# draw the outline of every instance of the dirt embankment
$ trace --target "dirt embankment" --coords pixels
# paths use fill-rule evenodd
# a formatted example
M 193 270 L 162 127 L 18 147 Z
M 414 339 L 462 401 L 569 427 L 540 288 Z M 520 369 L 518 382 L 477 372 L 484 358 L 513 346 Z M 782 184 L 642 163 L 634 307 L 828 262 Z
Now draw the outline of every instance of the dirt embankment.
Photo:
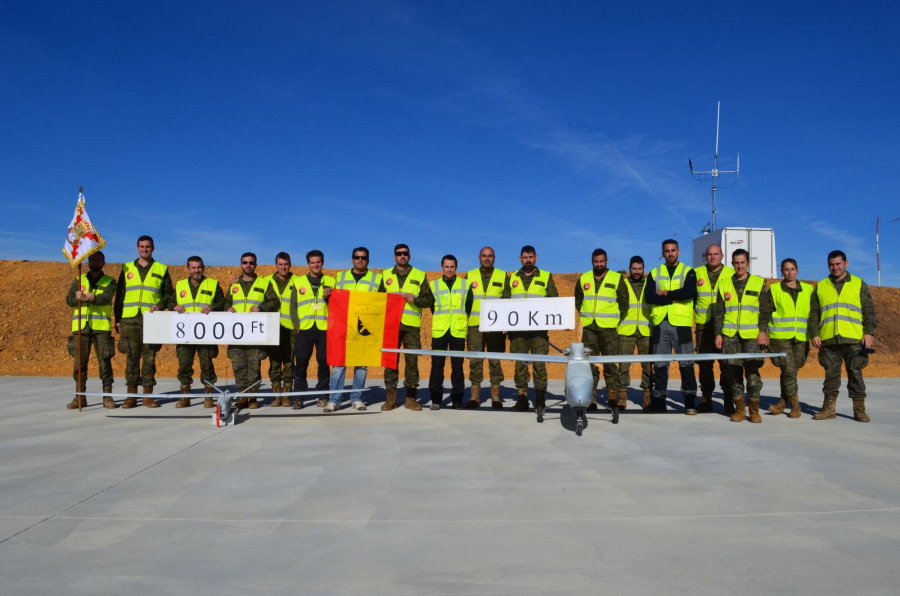
M 0 273 L 0 314 L 0 375 L 70 376 L 72 371 L 72 361 L 65 346 L 71 327 L 71 309 L 65 305 L 65 295 L 74 277 L 73 269 L 65 262 L 4 261 Z M 866 374 L 870 376 L 900 376 L 900 289 L 870 287 L 877 309 L 876 353 L 872 356 Z M 173 346 L 164 346 L 157 359 L 160 377 L 176 377 L 177 365 Z M 573 295 L 579 274 L 554 274 L 561 295 Z M 237 267 L 208 267 L 207 275 L 220 281 L 224 287 L 237 272 Z M 561 349 L 578 339 L 576 331 L 552 331 L 550 341 Z M 215 362 L 220 379 L 231 380 L 230 364 L 223 348 Z M 822 373 L 814 349 L 808 363 L 799 373 L 805 377 L 819 377 Z M 124 356 L 118 353 L 113 360 L 116 378 L 124 377 Z M 184 266 L 170 267 L 173 283 L 187 275 Z M 423 326 L 423 343 L 428 345 L 430 336 L 430 316 L 425 314 Z M 107 264 L 105 273 L 117 278 L 121 269 L 121 264 Z M 547 369 L 551 377 L 562 378 L 562 365 L 552 365 Z M 762 371 L 765 377 L 777 377 L 777 369 L 767 363 Z M 427 378 L 429 363 L 426 357 L 420 360 L 420 376 Z M 261 265 L 258 274 L 265 275 L 274 272 L 274 265 Z M 512 378 L 512 363 L 504 363 L 507 380 Z M 381 369 L 370 369 L 370 378 L 381 378 Z M 97 379 L 96 363 L 92 359 L 90 378 Z M 294 272 L 301 275 L 307 272 L 306 267 L 295 267 Z M 440 272 L 428 272 L 428 279 L 438 278 Z M 641 373 L 635 364 L 632 369 L 633 378 Z M 268 366 L 263 363 L 264 378 Z M 315 373 L 311 365 L 310 376 L 314 377 Z

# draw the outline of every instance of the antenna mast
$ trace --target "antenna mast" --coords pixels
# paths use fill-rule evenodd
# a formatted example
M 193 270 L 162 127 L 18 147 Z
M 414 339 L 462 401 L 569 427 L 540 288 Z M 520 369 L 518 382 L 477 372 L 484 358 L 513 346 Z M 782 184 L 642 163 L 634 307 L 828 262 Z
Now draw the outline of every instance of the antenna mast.
M 690 171 L 696 180 L 703 182 L 712 179 L 712 186 L 711 190 L 712 198 L 712 231 L 717 230 L 716 221 L 717 210 L 716 205 L 717 178 L 722 174 L 735 174 L 735 180 L 725 188 L 732 186 L 736 182 L 740 172 L 740 157 L 738 153 L 736 164 L 736 170 L 730 171 L 720 170 L 718 166 L 719 140 L 720 102 L 717 102 L 717 113 L 716 136 L 714 159 L 713 169 L 709 171 L 698 171 L 693 168 L 692 160 L 689 158 L 689 165 Z

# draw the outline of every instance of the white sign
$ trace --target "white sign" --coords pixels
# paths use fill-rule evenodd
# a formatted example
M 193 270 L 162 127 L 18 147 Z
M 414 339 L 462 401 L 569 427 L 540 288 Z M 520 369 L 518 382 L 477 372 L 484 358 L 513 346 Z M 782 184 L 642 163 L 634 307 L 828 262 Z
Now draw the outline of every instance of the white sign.
M 483 332 L 504 331 L 570 330 L 575 328 L 575 314 L 574 297 L 559 297 L 555 298 L 533 298 L 481 300 L 479 330 Z
M 280 317 L 279 313 L 260 312 L 249 313 L 212 312 L 207 314 L 197 313 L 181 313 L 165 311 L 144 314 L 143 342 L 151 344 L 156 344 L 259 345 L 279 345 Z

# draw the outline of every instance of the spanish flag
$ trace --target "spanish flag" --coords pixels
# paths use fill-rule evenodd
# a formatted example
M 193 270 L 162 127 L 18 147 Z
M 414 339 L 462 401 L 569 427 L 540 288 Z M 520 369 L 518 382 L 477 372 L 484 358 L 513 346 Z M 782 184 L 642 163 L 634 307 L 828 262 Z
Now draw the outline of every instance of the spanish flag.
M 399 327 L 405 300 L 397 293 L 366 292 L 335 289 L 330 295 L 328 306 L 327 361 L 330 366 L 381 366 L 391 368 L 397 368 L 398 353 L 381 353 L 381 348 L 398 348 Z

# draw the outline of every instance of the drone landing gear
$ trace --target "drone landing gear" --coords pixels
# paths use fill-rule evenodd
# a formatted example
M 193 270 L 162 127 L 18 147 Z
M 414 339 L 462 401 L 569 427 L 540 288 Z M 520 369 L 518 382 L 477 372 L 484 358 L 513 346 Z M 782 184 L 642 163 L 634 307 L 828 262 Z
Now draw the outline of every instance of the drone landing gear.
M 578 407 L 574 409 L 576 424 L 575 431 L 577 436 L 582 436 L 583 430 L 587 423 L 586 418 L 586 408 L 582 407 Z

